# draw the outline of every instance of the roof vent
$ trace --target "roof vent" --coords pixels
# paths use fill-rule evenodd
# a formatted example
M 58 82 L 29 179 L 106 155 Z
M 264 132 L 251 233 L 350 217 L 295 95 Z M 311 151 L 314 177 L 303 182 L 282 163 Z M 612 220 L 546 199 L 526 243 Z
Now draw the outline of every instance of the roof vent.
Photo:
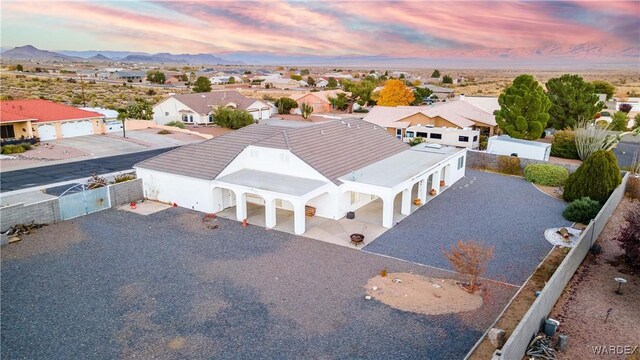
M 322 129 L 320 132 L 321 135 L 324 135 L 325 133 L 324 129 L 323 131 Z
M 349 124 L 348 122 L 347 127 L 350 128 L 351 126 L 350 122 Z
M 341 120 L 341 124 L 345 124 L 345 121 L 343 120 Z

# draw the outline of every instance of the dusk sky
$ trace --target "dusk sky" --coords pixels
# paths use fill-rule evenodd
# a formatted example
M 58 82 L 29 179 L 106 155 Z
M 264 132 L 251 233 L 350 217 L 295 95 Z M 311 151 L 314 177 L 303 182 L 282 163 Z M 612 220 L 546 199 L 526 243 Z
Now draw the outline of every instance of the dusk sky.
M 557 45 L 567 46 L 588 43 L 604 47 L 603 52 L 615 57 L 625 51 L 637 54 L 640 40 L 640 1 L 617 2 L 613 1 L 380 1 L 296 1 L 136 2 L 131 1 L 105 2 L 36 2 L 3 0 L 1 4 L 2 47 L 9 47 L 30 44 L 42 49 L 53 50 L 115 50 L 181 53 L 217 53 L 248 51 L 293 54 L 338 56 L 343 55 L 383 55 L 397 57 L 449 56 L 490 56 L 495 48 L 541 48 Z

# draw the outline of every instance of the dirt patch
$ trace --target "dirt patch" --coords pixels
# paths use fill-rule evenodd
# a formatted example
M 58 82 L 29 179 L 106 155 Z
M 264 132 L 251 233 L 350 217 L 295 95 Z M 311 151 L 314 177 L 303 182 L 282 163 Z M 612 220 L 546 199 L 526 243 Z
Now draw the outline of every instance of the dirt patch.
M 22 259 L 33 256 L 52 253 L 64 250 L 70 246 L 84 240 L 86 236 L 76 223 L 72 221 L 66 221 L 58 223 L 53 226 L 47 226 L 34 230 L 30 235 L 21 235 L 21 241 L 7 245 L 2 248 L 1 256 L 2 260 Z
M 543 289 L 546 283 L 551 277 L 566 255 L 569 248 L 564 248 L 554 247 L 550 253 L 534 272 L 530 279 L 524 284 L 522 288 L 497 322 L 495 327 L 505 330 L 507 338 L 509 337 L 522 318 L 532 305 L 536 298 L 535 292 Z M 470 357 L 470 359 L 490 359 L 495 350 L 494 346 L 485 337 L 478 347 Z
M 564 201 L 562 194 L 563 194 L 563 189 L 560 187 L 546 186 L 537 184 L 533 184 L 537 189 L 546 194 L 550 196 Z
M 604 345 L 627 346 L 639 346 L 638 335 L 640 331 L 640 296 L 640 279 L 637 274 L 633 274 L 620 259 L 623 252 L 614 239 L 624 223 L 624 216 L 633 207 L 640 206 L 640 201 L 624 198 L 612 215 L 597 241 L 603 247 L 600 255 L 589 254 L 578 269 L 549 316 L 560 321 L 559 333 L 569 335 L 569 344 L 567 352 L 559 354 L 559 359 L 588 359 L 603 358 L 593 354 L 593 346 Z M 623 287 L 623 295 L 616 295 L 617 285 L 613 279 L 621 276 L 629 281 Z
M 451 279 L 433 279 L 410 273 L 391 273 L 384 277 L 379 275 L 369 280 L 366 285 L 367 294 L 385 304 L 400 310 L 429 315 L 436 315 L 463 312 L 478 309 L 483 304 L 482 296 L 478 294 L 471 294 L 461 288 L 458 281 Z
M 189 126 L 185 128 L 187 129 L 199 133 L 211 135 L 215 137 L 220 136 L 234 130 L 230 129 L 218 127 L 208 126 Z

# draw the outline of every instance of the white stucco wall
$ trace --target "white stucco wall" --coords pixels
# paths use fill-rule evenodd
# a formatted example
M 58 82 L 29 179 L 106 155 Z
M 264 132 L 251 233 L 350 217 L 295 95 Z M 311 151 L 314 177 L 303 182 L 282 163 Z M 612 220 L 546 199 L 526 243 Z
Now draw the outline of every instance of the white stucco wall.
M 201 124 L 206 123 L 210 123 L 208 114 L 199 114 L 189 108 L 181 102 L 174 98 L 170 97 L 153 107 L 153 121 L 160 126 L 173 121 L 182 121 L 182 115 L 181 110 L 193 111 L 186 114 L 193 116 L 193 123 Z
M 219 208 L 222 203 L 222 191 L 215 192 L 210 190 L 212 188 L 211 181 L 140 168 L 136 168 L 138 177 L 143 179 L 144 194 L 146 198 L 163 202 L 174 203 L 181 207 L 187 208 L 208 213 L 211 213 L 223 210 Z M 214 194 L 216 194 L 216 198 L 214 200 Z

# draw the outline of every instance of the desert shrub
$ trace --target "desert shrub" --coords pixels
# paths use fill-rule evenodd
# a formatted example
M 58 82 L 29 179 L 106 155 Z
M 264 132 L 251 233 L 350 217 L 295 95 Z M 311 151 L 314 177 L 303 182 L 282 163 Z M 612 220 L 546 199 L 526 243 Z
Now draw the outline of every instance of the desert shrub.
M 352 111 L 355 113 L 368 113 L 369 111 L 368 109 L 364 108 L 359 108 Z
M 165 124 L 165 126 L 169 126 L 176 127 L 182 129 L 186 128 L 185 127 L 184 123 L 181 121 L 173 121 Z
M 279 115 L 280 114 L 289 114 L 291 110 L 298 107 L 298 105 L 296 101 L 290 98 L 286 97 L 283 97 L 279 99 L 274 103 L 278 110 Z
M 479 150 L 486 150 L 488 145 L 488 137 L 485 135 L 480 135 L 479 142 Z
M 123 174 L 117 175 L 111 183 L 114 184 L 115 184 L 132 180 L 136 179 L 136 177 L 135 173 L 125 173 Z
M 514 175 L 521 175 L 521 166 L 520 159 L 514 156 L 510 156 L 498 155 L 497 160 L 498 171 L 505 174 Z
M 9 144 L 11 145 L 6 145 L 2 146 L 2 154 L 13 154 L 22 153 L 26 151 L 26 149 L 20 144 Z
M 624 255 L 626 259 L 633 268 L 640 271 L 640 204 L 636 203 L 625 216 L 626 223 L 623 226 L 615 240 L 619 242 L 624 251 Z
M 610 195 L 621 182 L 622 177 L 615 156 L 611 151 L 599 150 L 585 160 L 575 172 L 571 174 L 565 184 L 563 196 L 566 201 L 573 201 L 584 197 L 588 197 L 604 204 Z
M 95 189 L 103 187 L 108 186 L 109 182 L 103 177 L 101 177 L 98 175 L 94 173 L 91 177 L 87 182 L 86 185 L 87 189 Z
M 417 137 L 419 138 L 414 138 L 410 140 L 408 144 L 412 147 L 422 143 L 423 142 L 423 138 Z
M 162 135 L 172 134 L 172 132 L 168 130 L 164 129 L 161 130 L 156 133 Z
M 575 136 L 573 131 L 565 130 L 563 131 L 559 131 L 554 134 L 554 138 L 552 143 L 551 152 L 551 156 L 570 159 L 579 159 L 575 141 Z
M 605 120 L 599 120 L 594 124 L 598 127 L 603 129 L 607 129 L 609 127 L 609 123 Z
M 563 215 L 567 220 L 584 224 L 586 224 L 592 219 L 596 217 L 602 206 L 599 202 L 591 199 L 587 197 L 582 197 L 584 198 L 577 199 L 571 202 L 566 208 L 563 213 Z
M 563 186 L 569 176 L 569 173 L 567 169 L 561 166 L 552 164 L 530 164 L 525 167 L 524 172 L 525 178 L 527 181 L 546 186 Z
M 466 289 L 471 292 L 477 291 L 477 279 L 485 272 L 488 262 L 494 257 L 494 250 L 492 246 L 485 245 L 480 242 L 472 241 L 463 242 L 459 240 L 456 245 L 453 245 L 449 251 L 443 250 L 443 254 L 450 262 L 455 271 L 469 276 L 469 281 L 466 285 Z
M 26 143 L 21 143 L 18 145 L 25 149 L 25 151 L 30 150 L 32 149 L 32 145 L 28 143 L 24 142 Z

